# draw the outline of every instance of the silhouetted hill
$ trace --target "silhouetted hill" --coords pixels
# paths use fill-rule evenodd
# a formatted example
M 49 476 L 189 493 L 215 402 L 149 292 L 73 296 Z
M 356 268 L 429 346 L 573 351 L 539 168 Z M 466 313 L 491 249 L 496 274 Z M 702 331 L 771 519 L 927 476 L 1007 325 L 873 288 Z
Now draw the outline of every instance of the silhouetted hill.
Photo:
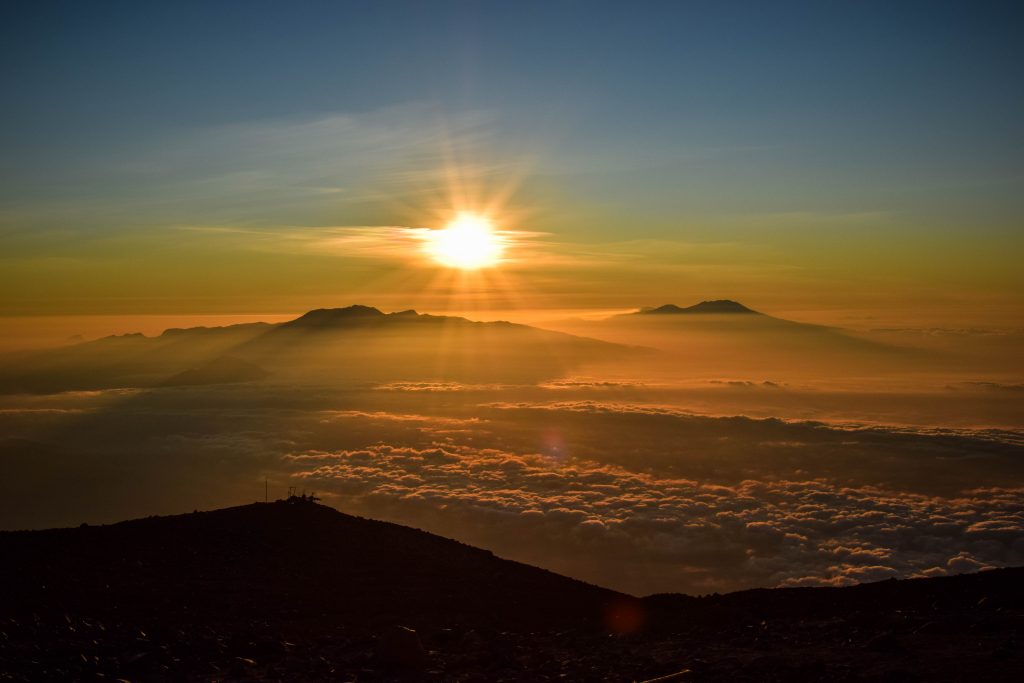
M 682 307 L 672 304 L 668 304 L 654 308 L 645 308 L 627 315 L 656 315 L 697 314 L 758 314 L 758 312 L 747 307 L 738 302 L 730 300 L 714 300 L 710 301 L 704 301 L 688 307 Z
M 120 387 L 139 387 L 156 386 L 173 381 L 175 375 L 203 368 L 220 358 L 230 355 L 235 348 L 275 327 L 266 323 L 249 323 L 223 327 L 171 328 L 155 338 L 138 333 L 113 336 L 57 348 L 38 351 L 26 351 L 0 356 L 0 393 L 40 393 Z
M 531 382 L 559 375 L 587 363 L 618 359 L 635 354 L 636 350 L 610 343 L 503 321 L 479 322 L 459 317 L 422 314 L 409 310 L 386 314 L 372 307 L 354 306 L 345 308 L 316 310 L 278 326 L 240 346 L 234 353 L 288 378 L 337 379 L 372 381 L 410 380 L 455 380 L 470 383 L 501 382 Z
M 246 347 L 251 350 L 279 344 L 281 339 L 287 339 L 290 343 L 323 342 L 321 335 L 356 333 L 381 333 L 404 336 L 419 333 L 431 334 L 440 331 L 451 333 L 470 331 L 478 333 L 497 331 L 506 334 L 537 335 L 550 337 L 553 333 L 523 325 L 503 321 L 479 322 L 456 316 L 441 316 L 417 313 L 413 310 L 385 313 L 373 307 L 354 305 L 342 308 L 313 310 L 293 320 L 276 325 L 267 333 L 254 338 Z M 558 335 L 562 342 L 573 338 L 568 335 Z
M 384 318 L 385 314 L 376 308 L 360 305 L 353 305 L 345 308 L 325 309 L 318 309 L 307 312 L 295 320 L 280 324 L 280 327 L 287 329 L 292 328 L 319 329 L 335 327 L 361 321 Z
M 602 608 L 616 593 L 529 566 L 497 558 L 489 552 L 408 527 L 346 515 L 330 507 L 302 501 L 278 502 L 167 517 L 155 517 L 102 526 L 26 532 L 0 532 L 0 554 L 15 561 L 2 563 L 0 585 L 6 604 L 31 610 L 50 600 L 68 609 L 107 610 L 144 615 L 156 610 L 167 619 L 190 619 L 201 612 L 211 616 L 230 610 L 237 616 L 254 617 L 290 614 L 297 607 L 365 623 L 415 622 L 443 614 L 446 621 L 468 620 L 478 625 L 497 619 L 536 627 L 557 620 L 600 619 Z
M 272 328 L 276 324 L 261 322 L 241 323 L 227 326 L 217 327 L 167 328 L 159 337 L 166 340 L 174 338 L 188 338 L 195 339 L 201 337 L 215 338 L 222 337 L 254 336 Z M 145 337 L 141 333 L 129 336 Z
M 564 321 L 557 329 L 621 344 L 630 344 L 653 348 L 676 355 L 672 364 L 660 363 L 667 371 L 700 376 L 734 377 L 748 375 L 795 377 L 802 374 L 811 377 L 847 373 L 862 375 L 906 370 L 934 360 L 926 351 L 883 343 L 844 329 L 780 318 L 754 310 L 735 300 L 706 300 L 685 308 L 671 303 L 591 321 Z
M 45 351 L 17 353 L 0 359 L 0 393 L 33 392 L 250 381 L 272 373 L 276 380 L 374 382 L 447 379 L 469 382 L 530 382 L 553 377 L 586 363 L 615 359 L 634 354 L 635 350 L 607 342 L 505 322 L 477 322 L 458 317 L 419 314 L 410 310 L 386 314 L 375 308 L 357 305 L 344 308 L 314 310 L 283 324 L 254 323 L 216 328 L 171 329 L 154 338 L 138 334 L 117 336 Z
M 264 378 L 270 374 L 264 369 L 253 363 L 228 356 L 216 358 L 197 367 L 186 370 L 174 375 L 163 382 L 162 386 L 185 386 L 219 384 L 253 381 Z
M 99 678 L 134 680 L 423 680 L 468 681 L 641 680 L 690 669 L 688 680 L 949 680 L 1012 680 L 1022 661 L 1019 647 L 1024 611 L 1024 569 L 996 570 L 970 576 L 885 582 L 854 587 L 760 590 L 702 597 L 662 595 L 639 600 L 529 566 L 493 557 L 492 553 L 406 527 L 349 516 L 311 502 L 279 502 L 99 526 L 0 534 L 0 670 L 7 680 L 33 681 Z
M 501 321 L 482 322 L 470 320 L 462 317 L 422 314 L 412 309 L 388 313 L 384 313 L 376 308 L 358 305 L 332 309 L 317 309 L 306 313 L 294 320 L 278 324 L 270 331 L 276 334 L 301 331 L 339 332 L 371 328 L 404 330 L 437 328 L 442 326 L 467 328 L 481 330 L 496 330 L 540 333 L 547 335 L 554 334 L 547 331 L 525 325 Z M 564 338 L 569 335 L 557 335 Z

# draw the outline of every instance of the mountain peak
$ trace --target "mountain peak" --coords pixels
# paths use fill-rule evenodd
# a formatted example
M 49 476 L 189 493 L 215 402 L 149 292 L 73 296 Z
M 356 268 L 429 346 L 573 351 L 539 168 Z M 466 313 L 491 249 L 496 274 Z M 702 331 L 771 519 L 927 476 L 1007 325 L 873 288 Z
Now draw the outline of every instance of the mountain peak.
M 309 311 L 298 318 L 286 324 L 287 326 L 316 328 L 325 327 L 330 327 L 336 324 L 355 319 L 382 318 L 385 314 L 376 308 L 362 305 L 353 305 L 342 308 L 318 309 Z
M 648 315 L 699 314 L 757 314 L 757 312 L 736 301 L 730 300 L 706 300 L 688 307 L 682 307 L 672 304 L 668 304 L 653 308 L 642 309 L 635 314 Z

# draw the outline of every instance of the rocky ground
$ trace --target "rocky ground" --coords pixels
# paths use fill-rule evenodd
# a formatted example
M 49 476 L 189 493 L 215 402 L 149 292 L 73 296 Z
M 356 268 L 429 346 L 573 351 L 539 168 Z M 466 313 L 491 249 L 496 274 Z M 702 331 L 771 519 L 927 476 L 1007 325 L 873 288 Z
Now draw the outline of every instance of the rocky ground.
M 699 598 L 668 595 L 639 600 L 495 557 L 489 553 L 404 527 L 351 517 L 318 505 L 278 503 L 90 528 L 0 534 L 0 681 L 122 680 L 127 681 L 643 681 L 662 677 L 686 681 L 1002 681 L 1024 680 L 1024 569 L 997 570 L 957 577 L 885 582 L 848 588 L 759 590 Z

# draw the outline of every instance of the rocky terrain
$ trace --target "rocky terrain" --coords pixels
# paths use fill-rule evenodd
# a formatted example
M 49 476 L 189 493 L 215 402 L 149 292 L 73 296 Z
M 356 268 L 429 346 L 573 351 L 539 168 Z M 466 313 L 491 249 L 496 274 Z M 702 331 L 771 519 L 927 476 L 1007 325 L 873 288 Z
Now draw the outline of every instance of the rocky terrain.
M 302 498 L 103 526 L 0 534 L 0 680 L 245 681 L 642 681 L 656 679 L 691 681 L 906 681 L 1019 680 L 1024 667 L 1024 569 L 1005 569 L 954 577 L 882 582 L 845 588 L 770 589 L 706 596 L 661 595 L 638 599 L 494 556 L 488 552 L 406 527 L 349 516 Z

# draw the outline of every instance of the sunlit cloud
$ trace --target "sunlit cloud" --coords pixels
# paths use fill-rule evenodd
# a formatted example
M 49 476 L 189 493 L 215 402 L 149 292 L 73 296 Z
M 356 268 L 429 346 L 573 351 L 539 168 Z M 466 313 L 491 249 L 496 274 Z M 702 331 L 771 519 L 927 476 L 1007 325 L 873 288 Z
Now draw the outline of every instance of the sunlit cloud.
M 273 386 L 5 398 L 0 417 L 7 438 L 0 445 L 12 473 L 7 490 L 7 525 L 93 521 L 96 513 L 77 508 L 68 520 L 17 484 L 59 471 L 63 478 L 48 484 L 56 494 L 83 497 L 109 520 L 139 504 L 126 492 L 111 489 L 110 472 L 131 466 L 151 509 L 172 512 L 223 499 L 249 501 L 266 478 L 280 490 L 297 483 L 345 511 L 410 524 L 492 549 L 500 554 L 640 594 L 664 589 L 700 592 L 772 585 L 841 585 L 891 576 L 939 575 L 1024 562 L 1024 493 L 1020 468 L 1021 434 L 1012 430 L 914 428 L 695 415 L 679 407 L 610 400 L 610 392 L 651 390 L 580 375 L 542 388 L 403 381 L 359 391 Z M 528 396 L 562 397 L 573 391 L 595 398 L 537 402 Z M 196 480 L 208 481 L 207 490 L 196 491 Z
M 704 484 L 692 480 L 656 477 L 618 467 L 582 461 L 567 463 L 550 456 L 442 443 L 426 448 L 384 444 L 356 450 L 299 452 L 285 457 L 301 469 L 295 474 L 346 503 L 385 514 L 429 519 L 442 509 L 448 525 L 491 524 L 491 533 L 532 539 L 537 556 L 560 546 L 560 558 L 548 561 L 594 580 L 618 573 L 621 587 L 633 590 L 729 590 L 751 582 L 762 585 L 844 585 L 887 578 L 956 573 L 1024 561 L 1024 548 L 1017 541 L 1024 532 L 1024 489 L 984 489 L 950 500 L 869 487 L 842 487 L 826 481 L 746 481 L 730 486 Z M 611 555 L 618 558 L 613 568 L 607 564 Z

